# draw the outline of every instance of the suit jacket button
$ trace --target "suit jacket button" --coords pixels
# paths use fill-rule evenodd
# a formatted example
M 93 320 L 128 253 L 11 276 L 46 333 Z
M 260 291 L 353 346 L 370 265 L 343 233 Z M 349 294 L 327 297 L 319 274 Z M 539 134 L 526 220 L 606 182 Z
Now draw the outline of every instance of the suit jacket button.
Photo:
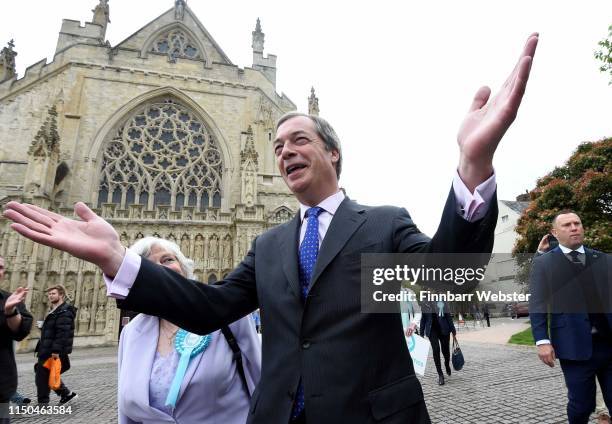
M 311 344 L 308 340 L 304 340 L 306 341 L 303 341 L 302 346 L 303 349 L 310 349 L 308 348 L 312 345 Z

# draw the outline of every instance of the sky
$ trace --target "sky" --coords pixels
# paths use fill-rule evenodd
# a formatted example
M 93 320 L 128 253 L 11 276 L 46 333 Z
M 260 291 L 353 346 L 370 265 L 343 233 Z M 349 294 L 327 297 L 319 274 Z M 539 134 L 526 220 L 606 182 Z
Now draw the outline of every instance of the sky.
M 608 76 L 599 72 L 593 54 L 612 21 L 612 2 L 608 0 L 579 2 L 543 0 L 450 0 L 416 1 L 412 0 L 350 1 L 311 0 L 307 2 L 187 0 L 189 6 L 236 66 L 249 67 L 252 63 L 251 33 L 259 16 L 265 36 L 265 52 L 277 55 L 277 91 L 286 95 L 305 113 L 311 86 L 315 86 L 321 113 L 335 128 L 343 143 L 343 173 L 340 182 L 351 198 L 368 205 L 388 204 L 406 207 L 421 230 L 432 235 L 437 227 L 459 157 L 456 134 L 477 88 L 488 84 L 495 93 L 512 69 L 530 32 L 540 32 L 540 40 L 527 90 L 517 118 L 499 146 L 494 159 L 500 199 L 510 200 L 534 187 L 537 179 L 565 162 L 579 143 L 612 136 L 612 86 L 608 86 Z M 51 62 L 62 18 L 91 22 L 96 0 L 21 0 L 3 2 L 0 12 L 0 44 L 15 38 L 18 74 L 22 76 L 26 67 L 46 57 Z M 173 6 L 174 0 L 109 0 L 111 21 L 106 37 L 114 46 Z

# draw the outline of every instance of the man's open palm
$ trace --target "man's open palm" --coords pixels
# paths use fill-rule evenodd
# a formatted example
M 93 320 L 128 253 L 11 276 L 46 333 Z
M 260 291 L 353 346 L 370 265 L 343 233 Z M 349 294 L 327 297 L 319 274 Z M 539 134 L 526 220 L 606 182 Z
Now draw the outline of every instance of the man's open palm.
M 10 226 L 20 234 L 34 241 L 69 253 L 74 256 L 98 265 L 108 275 L 115 275 L 121 262 L 117 262 L 117 254 L 123 255 L 123 248 L 120 243 L 118 234 L 110 224 L 97 215 L 82 202 L 78 202 L 75 206 L 75 213 L 80 217 L 81 221 L 68 218 L 33 205 L 9 202 L 3 215 L 15 222 Z
M 532 62 L 538 42 L 538 34 L 534 33 L 528 39 L 516 65 L 497 94 L 490 100 L 491 89 L 485 86 L 480 88 L 475 95 L 469 111 L 460 128 L 458 135 L 458 142 L 461 152 L 460 157 L 459 172 L 466 185 L 470 186 L 470 174 L 474 171 L 474 167 L 482 167 L 482 171 L 490 174 L 492 170 L 491 166 L 493 155 L 501 139 L 516 117 L 529 77 Z M 476 181 L 477 184 L 485 180 Z

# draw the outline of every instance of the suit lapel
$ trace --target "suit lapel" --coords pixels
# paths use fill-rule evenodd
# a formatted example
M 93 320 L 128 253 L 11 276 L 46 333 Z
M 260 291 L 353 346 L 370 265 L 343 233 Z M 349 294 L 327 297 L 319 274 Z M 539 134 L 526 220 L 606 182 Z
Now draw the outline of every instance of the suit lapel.
M 281 257 L 282 267 L 291 288 L 297 298 L 301 300 L 301 294 L 298 270 L 298 246 L 300 222 L 300 214 L 299 211 L 294 218 L 287 226 L 282 233 L 278 235 Z
M 605 266 L 606 262 L 606 258 L 602 256 L 599 252 L 596 252 L 589 248 L 585 248 L 586 264 L 587 268 L 589 269 L 592 276 L 595 287 L 603 303 L 602 307 L 602 311 L 608 311 L 610 306 L 610 287 L 608 283 L 608 271 Z
M 342 202 L 336 212 L 332 220 L 322 243 L 320 249 L 311 282 L 311 290 L 318 278 L 325 269 L 334 258 L 338 254 L 358 228 L 366 221 L 366 217 L 364 213 L 364 209 L 347 197 Z

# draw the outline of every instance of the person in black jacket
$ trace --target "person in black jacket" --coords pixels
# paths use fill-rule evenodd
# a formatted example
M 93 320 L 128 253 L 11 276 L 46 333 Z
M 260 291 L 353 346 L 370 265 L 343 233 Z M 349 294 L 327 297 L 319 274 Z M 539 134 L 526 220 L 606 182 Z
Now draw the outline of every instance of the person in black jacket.
M 76 314 L 76 308 L 64 301 L 66 292 L 64 286 L 57 285 L 47 289 L 47 295 L 52 309 L 46 317 L 42 326 L 40 339 L 36 347 L 38 361 L 35 365 L 35 380 L 37 391 L 38 404 L 48 404 L 50 391 L 49 384 L 49 370 L 42 365 L 51 357 L 60 359 L 62 365 L 61 374 L 70 368 L 69 355 L 72 351 L 74 331 L 74 321 Z M 60 406 L 77 398 L 77 394 L 69 390 L 62 381 L 59 389 L 54 391 L 61 397 Z
M 29 334 L 32 324 L 32 316 L 27 310 L 23 302 L 27 294 L 27 288 L 18 287 L 12 294 L 0 289 L 0 402 L 0 424 L 8 423 L 7 413 L 6 408 L 12 395 L 17 391 L 17 370 L 13 347 L 13 342 L 22 340 Z M 0 280 L 3 279 L 5 268 L 4 260 L 0 255 Z
M 453 323 L 452 317 L 445 307 L 444 302 L 426 302 L 422 308 L 423 312 L 420 324 L 420 334 L 428 337 L 431 345 L 434 361 L 438 375 L 438 385 L 445 385 L 445 380 L 441 365 L 440 351 L 442 351 L 445 361 L 446 374 L 451 375 L 450 360 L 450 333 L 456 339 L 456 330 Z

